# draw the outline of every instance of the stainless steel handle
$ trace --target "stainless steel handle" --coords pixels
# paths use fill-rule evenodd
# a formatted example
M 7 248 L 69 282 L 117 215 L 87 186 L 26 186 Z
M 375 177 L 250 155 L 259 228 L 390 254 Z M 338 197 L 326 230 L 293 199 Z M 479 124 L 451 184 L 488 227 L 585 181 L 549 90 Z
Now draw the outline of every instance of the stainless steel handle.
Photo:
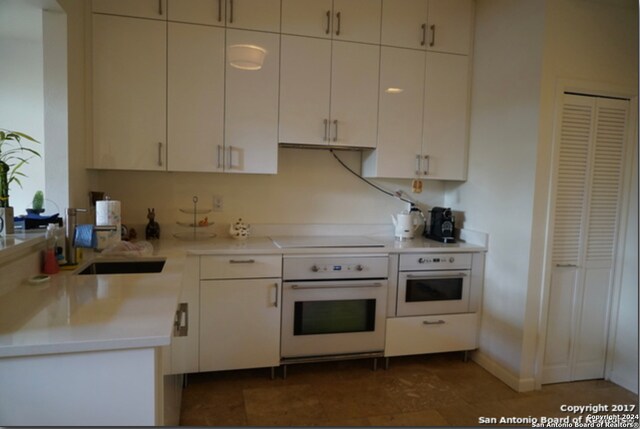
M 424 155 L 423 158 L 426 162 L 426 168 L 423 169 L 423 175 L 427 176 L 429 174 L 430 166 L 430 159 L 429 155 Z
M 429 46 L 432 47 L 434 46 L 435 42 L 435 35 L 436 29 L 435 24 L 432 24 L 430 27 L 430 39 Z
M 276 283 L 274 284 L 275 290 L 275 294 L 274 307 L 278 308 L 278 283 Z
M 238 260 L 231 259 L 230 261 L 229 259 L 229 263 L 234 264 L 249 264 L 257 262 L 254 259 Z
M 335 134 L 334 135 L 333 142 L 337 142 L 338 138 L 338 121 L 337 119 L 333 121 L 334 126 L 334 130 Z
M 422 155 L 418 154 L 416 156 L 416 163 L 415 168 L 416 166 L 415 173 L 417 176 L 420 175 L 420 170 L 421 156 Z
M 426 325 L 441 325 L 446 323 L 445 321 L 440 319 L 441 320 L 433 321 L 426 321 L 428 320 L 423 321 L 423 324 Z
M 322 286 L 318 285 L 300 285 L 296 284 L 290 286 L 293 289 L 338 289 L 361 288 L 369 288 L 380 287 L 384 286 L 380 283 L 374 283 L 370 284 L 364 284 L 352 285 L 354 284 L 340 285 L 338 284 Z
M 221 22 L 222 20 L 222 0 L 218 0 L 218 22 Z
M 163 165 L 162 160 L 162 142 L 158 142 L 158 166 L 162 166 Z
M 222 165 L 221 160 L 222 162 L 221 151 L 222 147 L 221 145 L 217 145 L 217 167 L 218 169 L 222 168 Z
M 575 264 L 556 264 L 556 267 L 563 268 L 576 268 L 579 267 Z
M 174 323 L 174 336 L 183 337 L 188 335 L 189 320 L 188 315 L 188 303 L 180 303 L 176 312 Z
M 337 22 L 337 26 L 336 33 L 334 33 L 338 36 L 340 35 L 341 27 L 341 12 L 337 12 L 336 14 Z
M 234 17 L 233 19 L 234 13 L 234 11 L 233 0 L 229 0 L 230 10 L 229 19 L 229 23 L 233 23 Z
M 158 11 L 159 15 L 163 15 L 163 11 L 162 0 L 158 0 Z
M 330 33 L 330 29 L 331 11 L 329 10 L 327 10 L 326 15 L 326 26 L 325 33 L 328 34 Z
M 231 170 L 233 166 L 232 165 L 232 151 L 233 147 L 229 145 L 228 149 L 228 153 L 226 167 L 229 170 Z
M 461 272 L 459 273 L 453 274 L 439 275 L 435 274 L 425 275 L 414 275 L 410 274 L 406 275 L 407 278 L 414 279 L 429 279 L 454 278 L 465 277 L 468 275 L 465 273 Z
M 422 24 L 421 26 L 422 34 L 422 38 L 420 44 L 422 46 L 424 46 L 426 42 L 426 24 Z
M 328 119 L 324 119 L 324 134 L 323 141 L 329 141 L 328 131 L 329 125 L 329 121 Z

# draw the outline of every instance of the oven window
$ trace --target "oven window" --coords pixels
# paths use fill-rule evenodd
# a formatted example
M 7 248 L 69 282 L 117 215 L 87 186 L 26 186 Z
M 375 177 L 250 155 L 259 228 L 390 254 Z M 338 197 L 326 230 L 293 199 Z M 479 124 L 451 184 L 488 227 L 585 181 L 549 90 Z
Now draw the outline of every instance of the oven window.
M 352 300 L 306 301 L 295 302 L 294 313 L 294 335 L 308 335 L 359 332 L 375 331 L 375 317 L 376 299 L 357 299 Z
M 407 279 L 406 284 L 406 291 L 405 302 L 411 302 L 442 301 L 461 300 L 463 292 L 463 278 L 427 278 L 423 279 Z

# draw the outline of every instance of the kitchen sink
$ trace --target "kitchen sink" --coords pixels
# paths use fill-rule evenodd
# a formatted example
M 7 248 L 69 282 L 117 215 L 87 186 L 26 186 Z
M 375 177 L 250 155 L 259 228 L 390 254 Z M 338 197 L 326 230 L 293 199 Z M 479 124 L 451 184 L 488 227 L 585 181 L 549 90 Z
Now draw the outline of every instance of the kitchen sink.
M 165 259 L 157 259 L 153 260 L 130 260 L 108 261 L 94 261 L 74 274 L 80 275 L 113 274 L 125 274 L 148 273 L 158 273 L 162 271 L 166 261 Z

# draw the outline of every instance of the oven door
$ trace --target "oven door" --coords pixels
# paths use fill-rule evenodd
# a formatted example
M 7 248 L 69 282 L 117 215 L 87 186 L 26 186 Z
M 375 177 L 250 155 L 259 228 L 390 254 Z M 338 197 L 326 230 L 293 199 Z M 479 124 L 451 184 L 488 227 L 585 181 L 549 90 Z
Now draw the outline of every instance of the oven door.
M 412 316 L 441 314 L 464 313 L 469 311 L 470 270 L 456 270 L 454 271 L 433 271 L 411 272 L 400 272 L 398 286 L 397 309 L 397 316 Z
M 285 358 L 308 357 L 377 352 L 383 351 L 385 338 L 385 321 L 387 289 L 387 280 L 327 281 L 296 281 L 283 283 L 283 306 L 281 344 L 281 356 Z

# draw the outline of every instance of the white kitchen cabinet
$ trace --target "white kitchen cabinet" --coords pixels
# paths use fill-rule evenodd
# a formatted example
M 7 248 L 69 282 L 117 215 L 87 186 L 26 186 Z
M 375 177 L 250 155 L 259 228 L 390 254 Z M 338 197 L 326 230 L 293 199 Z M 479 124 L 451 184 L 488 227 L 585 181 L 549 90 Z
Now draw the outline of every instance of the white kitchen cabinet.
M 316 0 L 282 0 L 282 34 L 288 34 L 357 42 L 376 44 L 380 43 L 381 0 Z
M 474 9 L 474 5 L 473 0 L 429 0 L 428 6 L 427 41 L 426 46 L 428 50 L 433 51 L 468 55 L 471 51 L 471 43 L 473 31 Z
M 423 50 L 426 49 L 428 0 L 383 0 L 382 7 L 381 45 L 419 49 Z
M 280 32 L 280 0 L 169 0 L 168 20 L 172 21 L 229 27 L 233 28 L 273 32 Z
M 407 355 L 472 350 L 478 348 L 478 312 L 461 314 L 426 316 L 387 318 L 386 328 L 385 356 L 389 357 Z
M 201 256 L 200 278 L 204 280 L 209 279 L 259 278 L 277 278 L 281 277 L 282 263 L 282 257 L 279 255 L 232 255 L 227 256 Z
M 328 145 L 355 147 L 375 147 L 378 98 L 378 74 L 380 50 L 378 46 L 283 35 L 281 51 L 280 125 L 279 134 L 281 143 Z
M 237 30 L 170 22 L 169 26 L 168 49 L 168 163 L 170 171 L 227 172 L 242 173 L 277 173 L 279 38 L 278 34 Z M 248 45 L 266 50 L 264 62 L 260 70 L 242 70 L 225 63 L 225 52 L 239 46 L 244 50 Z
M 423 138 L 421 170 L 423 177 L 430 179 L 451 180 L 465 180 L 467 167 L 470 83 L 469 85 L 469 60 L 467 56 L 427 52 L 426 57 Z
M 224 167 L 225 172 L 236 173 L 254 173 L 277 174 L 278 134 L 279 77 L 280 61 L 280 35 L 272 33 L 226 29 L 226 50 L 228 59 L 233 49 L 262 49 L 266 52 L 262 66 L 259 70 L 247 70 L 235 68 L 227 59 L 225 83 L 226 90 L 225 101 L 225 135 L 224 150 L 227 155 L 221 163 Z
M 186 171 L 209 172 L 223 171 L 221 150 L 224 144 L 224 123 L 225 65 L 224 60 L 225 38 L 225 30 L 221 28 L 170 22 L 168 26 L 168 80 L 167 84 L 168 112 L 168 171 Z
M 94 147 L 93 168 L 143 170 L 166 170 L 166 23 L 159 21 L 98 14 L 93 14 L 93 140 Z
M 378 125 L 378 137 L 376 150 L 366 152 L 363 157 L 363 175 L 369 177 L 412 178 L 419 174 L 419 168 L 422 151 L 422 130 L 423 114 L 425 53 L 421 51 L 383 46 L 381 50 Z
M 234 280 L 209 280 L 201 281 L 200 288 L 201 311 L 200 330 L 200 371 L 209 371 L 280 366 L 280 321 L 281 279 L 236 279 Z
M 177 316 L 177 330 L 174 325 L 174 335 L 171 342 L 171 357 L 170 374 L 185 374 L 199 372 L 198 348 L 199 350 L 199 292 L 199 272 L 200 258 L 197 256 L 188 256 L 185 260 L 184 269 L 182 279 L 182 285 Z
M 163 20 L 167 20 L 167 0 L 137 0 L 133 1 L 129 0 L 92 0 L 92 12 L 142 18 Z

